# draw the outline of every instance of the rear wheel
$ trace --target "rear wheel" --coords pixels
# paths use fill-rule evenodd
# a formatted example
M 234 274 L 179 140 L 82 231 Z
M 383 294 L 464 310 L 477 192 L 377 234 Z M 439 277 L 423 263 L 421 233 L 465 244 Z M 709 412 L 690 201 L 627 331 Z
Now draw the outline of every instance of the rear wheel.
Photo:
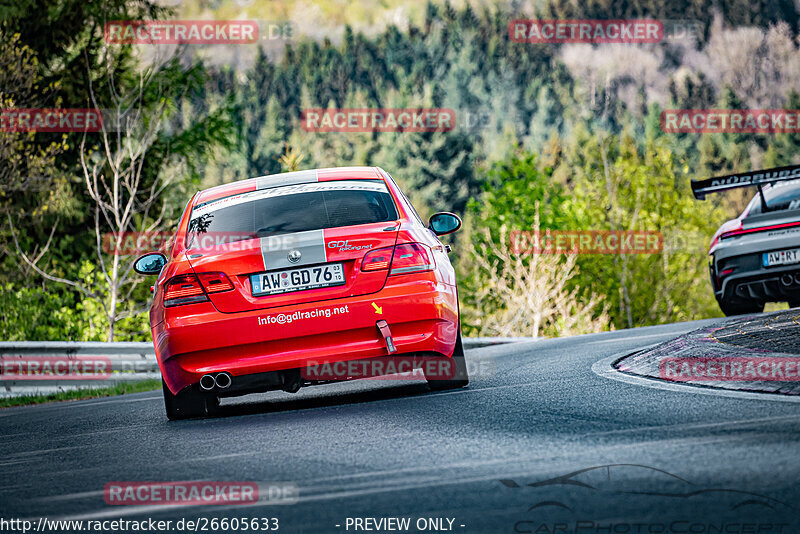
M 455 367 L 453 378 L 444 380 L 434 376 L 430 376 L 426 374 L 426 379 L 431 390 L 437 391 L 442 390 L 455 389 L 467 386 L 469 382 L 467 366 L 464 353 L 460 330 L 459 332 L 452 360 Z
M 729 300 L 718 300 L 720 308 L 726 316 L 730 316 L 763 312 L 765 304 L 753 301 L 731 299 Z
M 218 399 L 215 397 L 211 398 L 203 394 L 194 387 L 185 388 L 176 395 L 172 394 L 162 378 L 162 383 L 166 413 L 169 420 L 178 420 L 205 416 L 218 405 Z

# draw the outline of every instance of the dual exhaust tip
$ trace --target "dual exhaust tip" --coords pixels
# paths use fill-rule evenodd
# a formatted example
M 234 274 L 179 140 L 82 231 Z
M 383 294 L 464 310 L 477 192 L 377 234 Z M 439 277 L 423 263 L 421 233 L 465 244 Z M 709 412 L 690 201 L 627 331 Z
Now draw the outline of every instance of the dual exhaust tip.
M 789 287 L 793 285 L 800 285 L 800 272 L 793 275 L 788 273 L 781 276 L 780 280 L 782 285 L 786 287 Z
M 226 389 L 232 385 L 232 378 L 230 374 L 225 372 L 215 374 L 206 374 L 201 377 L 200 382 L 200 386 L 204 391 L 209 391 L 215 388 L 222 389 Z

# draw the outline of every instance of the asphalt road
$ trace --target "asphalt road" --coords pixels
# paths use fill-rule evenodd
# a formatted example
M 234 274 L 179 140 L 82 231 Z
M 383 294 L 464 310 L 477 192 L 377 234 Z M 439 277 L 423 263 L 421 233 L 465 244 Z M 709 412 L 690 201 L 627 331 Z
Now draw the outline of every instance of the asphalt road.
M 281 532 L 304 533 L 355 532 L 347 518 L 409 517 L 413 533 L 419 518 L 452 518 L 452 531 L 470 533 L 535 532 L 694 532 L 800 532 L 800 404 L 757 398 L 736 398 L 661 389 L 610 380 L 591 371 L 597 361 L 662 341 L 704 325 L 705 321 L 470 350 L 467 359 L 487 376 L 475 377 L 467 389 L 432 394 L 422 382 L 366 381 L 304 389 L 299 394 L 275 393 L 226 401 L 220 418 L 169 423 L 164 414 L 160 392 L 0 411 L 0 518 L 170 519 L 278 517 Z M 103 487 L 111 481 L 183 481 L 187 480 L 293 482 L 299 487 L 299 502 L 290 505 L 148 506 L 109 506 L 103 500 Z

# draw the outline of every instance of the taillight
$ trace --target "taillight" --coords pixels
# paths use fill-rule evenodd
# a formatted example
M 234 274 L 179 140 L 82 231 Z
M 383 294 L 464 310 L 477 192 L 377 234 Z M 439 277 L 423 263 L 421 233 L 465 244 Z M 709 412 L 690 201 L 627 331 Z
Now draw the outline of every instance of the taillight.
M 734 219 L 723 224 L 715 234 L 709 248 L 710 253 L 721 240 L 734 235 L 743 228 L 741 219 Z
M 746 232 L 736 231 L 728 231 L 730 232 L 725 232 L 719 235 L 717 239 L 712 243 L 712 245 L 721 240 L 722 240 L 739 235 Z
M 391 266 L 390 275 L 395 275 L 426 271 L 434 269 L 434 264 L 430 250 L 424 245 L 417 243 L 408 243 L 395 246 Z
M 391 265 L 390 275 L 395 275 L 432 270 L 435 265 L 429 248 L 419 243 L 409 243 L 390 247 L 378 249 L 367 253 L 362 262 L 361 271 L 376 271 L 388 269 Z
M 228 291 L 234 289 L 233 285 L 225 274 L 221 272 L 208 272 L 206 273 L 199 273 L 198 276 L 203 287 L 207 293 L 212 293 Z
M 366 254 L 362 262 L 361 269 L 363 271 L 376 271 L 388 269 L 392 259 L 392 254 L 394 247 L 388 247 L 386 248 L 377 249 Z
M 167 281 L 165 285 L 163 301 L 164 306 L 168 307 L 207 301 L 208 299 L 197 277 L 193 274 L 187 274 L 174 277 Z
M 789 223 L 784 223 L 744 229 L 740 226 L 736 229 L 722 233 L 719 238 L 720 240 L 739 235 L 769 231 L 792 227 L 800 226 L 800 222 L 791 222 Z

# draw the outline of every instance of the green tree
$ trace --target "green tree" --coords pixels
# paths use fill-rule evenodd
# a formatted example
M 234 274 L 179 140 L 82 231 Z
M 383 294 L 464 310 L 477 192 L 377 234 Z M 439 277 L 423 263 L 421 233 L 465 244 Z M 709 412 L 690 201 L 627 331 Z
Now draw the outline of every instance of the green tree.
M 583 229 L 658 232 L 664 237 L 664 250 L 659 254 L 597 254 L 581 256 L 578 261 L 580 273 L 577 279 L 581 287 L 606 296 L 610 305 L 610 313 L 614 326 L 627 328 L 713 315 L 716 311 L 707 278 L 707 268 L 703 247 L 720 222 L 721 214 L 712 204 L 696 202 L 689 189 L 690 174 L 679 167 L 672 152 L 660 143 L 651 143 L 641 150 L 631 138 L 606 135 L 595 137 L 579 146 L 573 145 L 567 152 L 580 150 L 581 164 L 571 167 L 576 175 L 574 194 L 569 199 L 567 209 L 574 224 Z M 568 155 L 562 165 L 571 165 Z

